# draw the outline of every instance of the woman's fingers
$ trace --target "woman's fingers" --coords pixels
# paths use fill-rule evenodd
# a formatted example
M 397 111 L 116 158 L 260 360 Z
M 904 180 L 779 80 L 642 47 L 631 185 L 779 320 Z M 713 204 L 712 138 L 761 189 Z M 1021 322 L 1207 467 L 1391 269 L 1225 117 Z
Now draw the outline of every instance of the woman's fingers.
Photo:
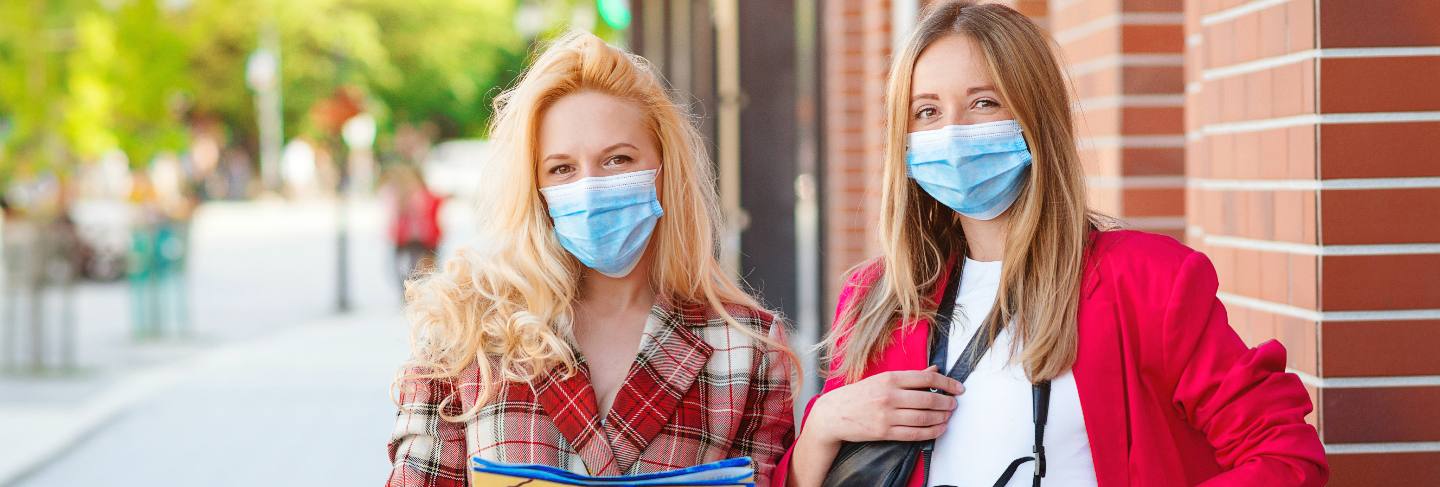
M 927 427 L 942 424 L 948 421 L 950 415 L 948 411 L 942 411 L 923 409 L 898 409 L 891 412 L 891 420 L 892 426 Z
M 950 411 L 956 407 L 956 401 L 954 397 L 922 390 L 902 390 L 891 390 L 887 406 L 902 409 L 918 409 Z
M 904 389 L 935 389 L 944 391 L 952 395 L 963 394 L 964 388 L 960 382 L 937 372 L 935 366 L 931 367 L 924 370 L 914 371 L 900 371 L 890 372 L 888 378 L 892 386 Z
M 945 431 L 946 423 L 941 423 L 936 425 L 924 427 L 900 426 L 894 426 L 889 429 L 881 440 L 898 441 L 921 441 L 935 439 Z

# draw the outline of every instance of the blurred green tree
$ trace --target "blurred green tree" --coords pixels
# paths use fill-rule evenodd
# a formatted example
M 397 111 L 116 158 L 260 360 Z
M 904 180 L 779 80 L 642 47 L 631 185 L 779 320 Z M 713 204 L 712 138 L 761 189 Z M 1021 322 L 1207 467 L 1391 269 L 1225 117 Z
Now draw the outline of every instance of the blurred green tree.
M 246 60 L 255 49 L 263 25 L 279 34 L 285 136 L 320 135 L 307 116 L 311 107 L 343 86 L 357 87 L 368 96 L 368 108 L 381 122 L 382 133 L 391 133 L 397 123 L 435 122 L 442 138 L 485 136 L 493 97 L 520 74 L 533 41 L 517 33 L 517 14 L 523 2 L 544 12 L 539 38 L 555 34 L 572 23 L 614 40 L 619 33 L 600 21 L 593 0 L 173 0 L 0 0 L 0 119 L 0 186 L 14 175 L 52 171 L 63 172 L 77 160 L 90 160 L 111 149 L 123 150 L 133 165 L 145 165 L 157 152 L 180 149 L 185 145 L 187 113 L 222 120 L 234 142 L 253 149 L 257 146 L 254 97 L 245 80 Z
M 110 148 L 124 151 L 132 165 L 145 165 L 159 151 L 181 149 L 186 141 L 182 116 L 188 84 L 187 46 L 175 27 L 175 16 L 161 8 L 157 0 L 133 0 L 108 6 L 92 1 L 36 1 L 30 2 L 0 1 L 0 18 L 8 19 L 0 30 L 0 117 L 13 127 L 0 145 L 0 157 L 6 162 L 0 172 L 0 185 L 15 177 L 49 170 L 65 176 L 75 160 L 94 158 Z

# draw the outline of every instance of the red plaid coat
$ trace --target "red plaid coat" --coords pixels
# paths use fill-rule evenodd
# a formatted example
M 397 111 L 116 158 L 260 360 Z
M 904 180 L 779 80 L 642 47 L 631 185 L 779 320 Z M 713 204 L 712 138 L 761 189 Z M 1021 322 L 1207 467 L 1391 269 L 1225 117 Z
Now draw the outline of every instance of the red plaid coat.
M 454 416 L 476 404 L 478 388 L 455 385 L 478 383 L 478 370 L 472 366 L 460 378 L 447 381 L 407 381 L 401 384 L 399 413 L 388 449 L 393 467 L 387 486 L 465 486 L 468 460 L 473 455 L 501 462 L 543 464 L 592 475 L 621 475 L 669 470 L 739 456 L 751 456 L 755 461 L 758 485 L 768 485 L 771 470 L 794 438 L 793 411 L 790 393 L 790 364 L 783 354 L 734 329 L 706 307 L 657 304 L 651 311 L 637 357 L 603 421 L 597 414 L 597 403 L 582 359 L 579 373 L 565 380 L 554 374 L 532 384 L 505 382 L 498 399 L 482 407 L 477 415 L 464 424 L 441 420 L 439 412 L 445 398 L 456 395 L 444 408 Z M 740 323 L 783 342 L 784 323 L 761 311 L 729 306 L 728 310 Z

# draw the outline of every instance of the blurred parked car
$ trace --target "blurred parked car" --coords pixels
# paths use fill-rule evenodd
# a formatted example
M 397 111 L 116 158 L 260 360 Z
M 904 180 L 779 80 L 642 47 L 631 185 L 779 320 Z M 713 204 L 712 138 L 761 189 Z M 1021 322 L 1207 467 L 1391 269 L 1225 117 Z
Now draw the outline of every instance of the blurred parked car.
M 424 163 L 423 171 L 425 182 L 432 192 L 447 197 L 453 197 L 468 200 L 476 191 L 479 181 L 480 167 L 488 151 L 488 141 L 476 139 L 461 139 L 448 141 L 437 144 L 430 150 L 428 160 Z

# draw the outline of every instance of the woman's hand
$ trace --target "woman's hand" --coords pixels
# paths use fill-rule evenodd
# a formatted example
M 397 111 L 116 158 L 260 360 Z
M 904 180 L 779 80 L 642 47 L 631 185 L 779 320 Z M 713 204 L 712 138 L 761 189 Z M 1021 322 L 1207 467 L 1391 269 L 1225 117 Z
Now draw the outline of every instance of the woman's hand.
M 825 443 L 876 441 L 918 441 L 936 438 L 942 433 L 956 404 L 956 398 L 929 391 L 934 388 L 956 396 L 963 393 L 963 384 L 941 374 L 933 366 L 922 371 L 895 371 L 882 373 L 836 389 L 820 397 L 811 411 L 807 433 L 813 432 Z
M 929 391 L 935 389 L 954 395 L 961 395 L 965 389 L 961 383 L 941 374 L 933 366 L 921 371 L 894 371 L 877 374 L 852 384 L 837 388 L 819 397 L 811 409 L 796 445 L 791 467 L 790 485 L 819 485 L 834 458 L 842 442 L 890 441 L 917 441 L 933 439 L 941 435 L 956 404 L 956 398 Z

